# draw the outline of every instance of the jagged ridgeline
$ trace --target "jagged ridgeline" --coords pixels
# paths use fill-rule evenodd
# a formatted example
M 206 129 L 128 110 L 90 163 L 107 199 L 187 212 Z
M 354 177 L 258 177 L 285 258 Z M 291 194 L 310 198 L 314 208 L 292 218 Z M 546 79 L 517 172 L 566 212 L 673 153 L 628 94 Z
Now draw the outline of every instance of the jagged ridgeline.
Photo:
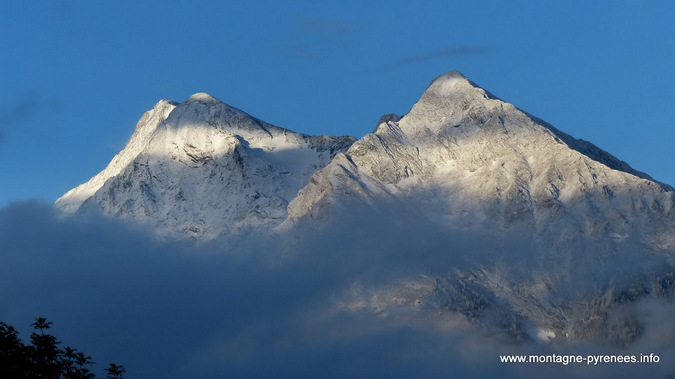
M 544 340 L 598 338 L 617 344 L 629 344 L 644 333 L 640 323 L 625 306 L 646 298 L 666 299 L 673 295 L 671 254 L 675 244 L 675 190 L 586 141 L 575 139 L 541 120 L 505 102 L 453 71 L 436 78 L 406 115 L 384 115 L 373 132 L 358 140 L 351 137 L 309 136 L 263 122 L 208 95 L 197 93 L 182 103 L 163 100 L 141 118 L 128 145 L 112 161 L 105 170 L 57 200 L 56 205 L 68 213 L 98 212 L 150 226 L 164 237 L 205 239 L 276 235 L 279 241 L 290 241 L 346 225 L 335 221 L 346 213 L 373 210 L 373 214 L 385 215 L 393 228 L 383 232 L 382 238 L 407 232 L 394 229 L 392 219 L 417 220 L 433 224 L 442 236 L 445 231 L 488 234 L 497 241 L 528 240 L 529 262 L 526 274 L 510 260 L 491 258 L 477 261 L 473 268 L 425 281 L 411 300 L 412 307 L 422 298 L 436 310 L 443 309 L 471 322 L 504 330 L 512 337 Z M 581 289 L 570 289 L 581 280 L 589 283 Z M 453 250 L 451 240 L 439 255 Z M 442 267 L 439 272 L 452 272 L 453 267 Z
M 152 225 L 161 235 L 212 238 L 259 230 L 283 229 L 304 218 L 323 219 L 343 203 L 361 200 L 368 202 L 396 198 L 414 201 L 416 192 L 445 216 L 449 225 L 478 224 L 494 220 L 501 229 L 523 224 L 561 241 L 587 236 L 607 235 L 618 240 L 630 236 L 636 227 L 651 229 L 648 238 L 655 249 L 673 246 L 673 187 L 657 182 L 589 142 L 578 140 L 499 99 L 454 71 L 436 78 L 406 116 L 384 115 L 375 131 L 356 141 L 353 137 L 309 136 L 265 123 L 204 93 L 196 94 L 180 104 L 164 99 L 142 116 L 129 143 L 100 174 L 57 199 L 56 206 L 70 213 L 94 208 L 106 214 Z

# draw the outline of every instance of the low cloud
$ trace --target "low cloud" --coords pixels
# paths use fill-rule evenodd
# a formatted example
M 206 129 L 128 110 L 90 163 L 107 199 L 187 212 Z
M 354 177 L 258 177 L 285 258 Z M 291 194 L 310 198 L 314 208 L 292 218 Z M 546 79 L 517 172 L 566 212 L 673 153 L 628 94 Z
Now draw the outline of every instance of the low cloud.
M 490 260 L 501 246 L 491 236 L 441 230 L 434 221 L 413 210 L 405 214 L 411 219 L 392 218 L 385 208 L 375 215 L 364 213 L 343 217 L 329 230 L 296 236 L 291 248 L 279 242 L 279 235 L 268 240 L 204 243 L 159 241 L 121 222 L 91 215 L 81 218 L 61 218 L 48 204 L 22 203 L 0 208 L 0 320 L 15 325 L 26 339 L 34 317 L 43 316 L 54 322 L 52 331 L 60 340 L 93 356 L 98 373 L 111 361 L 125 366 L 129 378 L 160 377 L 164 378 L 274 377 L 524 377 L 533 373 L 559 377 L 578 372 L 596 375 L 617 371 L 609 366 L 602 369 L 548 365 L 532 366 L 499 364 L 498 354 L 545 353 L 556 351 L 554 347 L 527 342 L 515 343 L 496 338 L 494 334 L 451 328 L 456 321 L 431 304 L 426 312 L 408 305 L 378 313 L 368 305 L 353 312 L 337 306 L 354 287 L 364 288 L 365 298 L 374 303 L 373 295 L 405 278 L 442 275 Z M 640 310 L 649 322 L 663 322 L 670 308 L 645 304 Z M 673 341 L 664 341 L 659 346 L 664 361 Z M 603 352 L 608 349 L 590 345 L 588 351 Z M 647 340 L 640 347 L 650 346 Z M 523 248 L 521 255 L 530 254 Z

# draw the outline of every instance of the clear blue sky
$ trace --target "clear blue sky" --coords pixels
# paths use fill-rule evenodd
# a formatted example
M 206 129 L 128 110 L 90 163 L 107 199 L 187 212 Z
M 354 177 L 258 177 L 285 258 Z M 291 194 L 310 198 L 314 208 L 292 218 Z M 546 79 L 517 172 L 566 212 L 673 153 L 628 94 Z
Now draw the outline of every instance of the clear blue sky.
M 675 93 L 675 1 L 586 1 L 582 2 L 500 1 L 357 1 L 306 1 L 193 1 L 36 1 L 6 2 L 0 15 L 0 207 L 14 200 L 38 199 L 50 201 L 99 172 L 126 143 L 142 113 L 164 98 L 182 101 L 195 92 L 205 92 L 270 123 L 305 133 L 361 136 L 371 131 L 382 113 L 406 113 L 434 77 L 455 68 L 497 96 L 549 122 L 565 132 L 590 141 L 659 180 L 675 185 L 673 157 Z

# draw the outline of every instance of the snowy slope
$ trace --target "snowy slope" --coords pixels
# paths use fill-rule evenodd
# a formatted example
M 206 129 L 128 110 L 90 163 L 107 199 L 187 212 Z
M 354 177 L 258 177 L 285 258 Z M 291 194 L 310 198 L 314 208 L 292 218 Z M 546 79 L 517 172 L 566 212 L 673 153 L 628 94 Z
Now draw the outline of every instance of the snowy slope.
M 264 123 L 205 94 L 195 94 L 182 104 L 163 100 L 143 116 L 127 146 L 100 174 L 57 199 L 57 206 L 70 213 L 93 208 L 109 214 L 154 225 L 161 235 L 212 237 L 272 226 L 281 233 L 301 220 L 326 218 L 332 210 L 357 200 L 376 205 L 380 200 L 414 202 L 432 209 L 450 225 L 481 229 L 492 226 L 504 231 L 514 227 L 528 227 L 560 244 L 581 237 L 604 235 L 620 241 L 632 235 L 642 225 L 649 225 L 649 238 L 652 248 L 667 248 L 674 245 L 674 188 L 657 182 L 590 143 L 576 139 L 501 100 L 454 71 L 436 78 L 406 116 L 384 115 L 375 131 L 355 143 L 351 137 L 310 137 Z
M 356 141 L 350 137 L 308 136 L 270 125 L 200 92 L 181 104 L 163 100 L 143 116 L 128 144 L 99 175 L 65 194 L 55 205 L 70 213 L 95 211 L 152 226 L 162 236 L 208 239 L 271 231 L 289 245 L 316 238 L 319 247 L 311 245 L 310 251 L 342 249 L 356 264 L 361 260 L 388 272 L 399 258 L 423 271 L 395 278 L 384 288 L 351 283 L 335 304 L 343 312 L 373 312 L 380 317 L 399 317 L 408 321 L 452 319 L 458 325 L 478 326 L 517 340 L 597 340 L 616 345 L 629 345 L 643 334 L 638 306 L 642 300 L 660 300 L 675 297 L 673 252 L 675 248 L 675 189 L 656 181 L 590 143 L 576 139 L 505 102 L 453 71 L 435 79 L 406 116 L 384 115 L 373 132 Z
M 354 141 L 352 137 L 307 136 L 265 123 L 204 93 L 197 93 L 181 104 L 162 100 L 139 121 L 135 132 L 125 149 L 117 155 L 104 171 L 57 200 L 56 205 L 69 212 L 83 211 L 93 208 L 118 217 L 148 224 L 154 227 L 160 235 L 180 237 L 185 235 L 207 239 L 275 225 L 285 219 L 287 204 L 315 171 L 323 167 L 338 153 L 346 150 Z
M 503 229 L 519 226 L 532 227 L 541 235 L 549 234 L 557 240 L 569 240 L 582 236 L 607 235 L 625 239 L 639 225 L 649 224 L 653 230 L 654 244 L 666 247 L 671 243 L 662 234 L 673 230 L 675 215 L 675 194 L 672 187 L 657 182 L 586 141 L 577 140 L 488 93 L 454 70 L 435 79 L 406 116 L 386 115 L 373 133 L 365 136 L 314 176 L 289 206 L 289 216 L 283 227 L 305 218 L 320 219 L 332 209 L 357 198 L 371 204 L 376 199 L 413 199 L 444 214 L 449 225 L 473 225 L 482 229 L 488 221 Z
M 675 191 L 586 141 L 579 140 L 493 96 L 455 71 L 436 78 L 406 116 L 384 115 L 374 132 L 363 137 L 316 174 L 289 205 L 288 219 L 276 230 L 302 233 L 308 223 L 312 229 L 329 224 L 356 207 L 371 206 L 375 214 L 391 214 L 374 220 L 388 224 L 379 238 L 417 241 L 402 249 L 423 261 L 426 254 L 432 254 L 432 261 L 442 261 L 445 255 L 451 265 L 434 265 L 435 276 L 422 275 L 419 279 L 402 278 L 397 287 L 360 289 L 343 300 L 345 309 L 370 309 L 377 314 L 402 314 L 402 304 L 412 319 L 421 317 L 418 312 L 429 304 L 427 316 L 442 310 L 457 322 L 501 333 L 514 340 L 530 339 L 542 342 L 591 340 L 623 347 L 636 341 L 644 332 L 640 303 L 675 297 L 672 254 L 675 249 Z M 474 262 L 468 269 L 457 262 Z M 390 255 L 405 254 L 392 248 Z M 415 227 L 421 223 L 430 233 Z M 474 241 L 486 240 L 484 248 Z M 393 218 L 418 221 L 389 221 Z
M 162 100 L 155 105 L 153 109 L 145 113 L 138 122 L 134 133 L 125 149 L 115 156 L 108 166 L 101 172 L 85 183 L 69 191 L 57 200 L 57 205 L 66 211 L 72 213 L 78 210 L 83 202 L 96 193 L 104 184 L 110 178 L 120 174 L 138 155 L 142 153 L 158 125 L 163 122 L 174 109 L 177 104 L 174 102 L 166 100 Z

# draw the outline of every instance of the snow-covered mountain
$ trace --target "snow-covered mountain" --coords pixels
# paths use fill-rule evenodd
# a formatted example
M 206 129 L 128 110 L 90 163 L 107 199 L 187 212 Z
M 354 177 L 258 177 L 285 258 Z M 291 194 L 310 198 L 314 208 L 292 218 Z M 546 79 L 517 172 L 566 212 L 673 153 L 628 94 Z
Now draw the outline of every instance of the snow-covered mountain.
M 128 145 L 112 161 L 105 170 L 57 200 L 56 205 L 70 213 L 91 208 L 100 209 L 104 213 L 151 224 L 163 235 L 211 238 L 254 229 L 285 229 L 302 219 L 323 219 L 344 202 L 413 199 L 434 208 L 451 225 L 473 225 L 481 229 L 484 221 L 496 222 L 501 229 L 526 225 L 559 241 L 602 235 L 622 240 L 643 224 L 650 225 L 653 247 L 667 248 L 675 244 L 671 236 L 675 217 L 675 193 L 672 187 L 656 181 L 586 141 L 576 139 L 501 100 L 454 71 L 436 78 L 409 112 L 405 116 L 384 115 L 375 131 L 356 142 L 350 137 L 309 136 L 272 126 L 205 94 L 196 94 L 180 104 L 164 99 L 142 117 Z
M 197 93 L 181 104 L 163 99 L 141 118 L 129 143 L 111 162 L 108 167 L 89 181 L 73 189 L 57 200 L 56 205 L 69 213 L 95 209 L 107 214 L 151 225 L 160 235 L 177 237 L 184 236 L 211 238 L 272 227 L 285 220 L 287 206 L 315 171 L 324 167 L 337 153 L 345 151 L 355 140 L 351 137 L 312 136 L 297 133 L 265 123 L 204 93 Z
M 412 199 L 433 208 L 447 219 L 448 225 L 474 225 L 482 229 L 484 221 L 495 222 L 502 230 L 517 226 L 533 227 L 539 235 L 548 235 L 558 241 L 604 235 L 620 240 L 629 236 L 642 225 L 650 225 L 654 247 L 666 248 L 673 245 L 672 234 L 675 224 L 675 193 L 672 187 L 658 182 L 588 142 L 574 138 L 486 92 L 454 70 L 435 79 L 406 116 L 384 115 L 374 132 L 363 137 L 316 174 L 291 203 L 285 225 L 304 218 L 318 219 L 343 202 L 358 199 L 371 203 L 381 199 Z
M 206 239 L 256 233 L 307 238 L 312 232 L 341 229 L 339 240 L 363 223 L 377 234 L 355 248 L 367 255 L 382 249 L 400 255 L 465 255 L 458 241 L 489 235 L 490 249 L 505 252 L 474 258 L 475 266 L 434 267 L 445 274 L 428 273 L 417 279 L 404 278 L 385 289 L 357 285 L 338 301 L 343 311 L 371 310 L 378 314 L 415 315 L 426 309 L 429 314 L 452 314 L 470 324 L 499 330 L 516 339 L 553 340 L 597 339 L 624 346 L 642 335 L 640 319 L 626 304 L 675 296 L 672 252 L 675 248 L 675 189 L 657 181 L 590 143 L 572 137 L 487 92 L 454 70 L 435 79 L 406 116 L 384 115 L 374 131 L 357 141 L 351 137 L 309 136 L 267 124 L 205 94 L 196 94 L 180 104 L 163 99 L 142 117 L 130 142 L 102 172 L 57 200 L 56 205 L 68 213 L 96 211 L 152 226 L 160 235 Z M 367 214 L 370 208 L 379 218 L 344 221 L 344 214 Z M 385 221 L 382 230 L 367 223 Z
M 383 209 L 395 218 L 418 220 L 432 226 L 435 235 L 423 235 L 407 226 L 384 233 L 405 233 L 427 247 L 408 246 L 411 254 L 425 254 L 424 249 L 435 249 L 438 254 L 477 255 L 468 259 L 481 263 L 463 271 L 451 265 L 446 268 L 450 274 L 404 281 L 396 290 L 371 288 L 347 296 L 348 301 L 383 312 L 394 308 L 399 315 L 402 301 L 414 313 L 423 304 L 431 304 L 432 313 L 441 308 L 471 324 L 501 331 L 516 339 L 553 340 L 597 340 L 616 345 L 629 345 L 642 335 L 642 322 L 634 305 L 641 301 L 674 297 L 672 252 L 675 247 L 675 191 L 671 186 L 658 182 L 588 142 L 573 137 L 499 99 L 454 71 L 436 78 L 406 116 L 384 115 L 374 132 L 365 136 L 315 174 L 289 206 L 287 220 L 276 229 L 282 231 L 331 225 L 331 214 L 344 214 L 354 208 L 370 207 L 377 213 Z M 485 238 L 493 241 L 491 253 L 461 251 L 463 238 Z M 454 240 L 443 239 L 445 234 L 457 236 Z M 443 240 L 444 244 L 435 244 L 432 239 Z

